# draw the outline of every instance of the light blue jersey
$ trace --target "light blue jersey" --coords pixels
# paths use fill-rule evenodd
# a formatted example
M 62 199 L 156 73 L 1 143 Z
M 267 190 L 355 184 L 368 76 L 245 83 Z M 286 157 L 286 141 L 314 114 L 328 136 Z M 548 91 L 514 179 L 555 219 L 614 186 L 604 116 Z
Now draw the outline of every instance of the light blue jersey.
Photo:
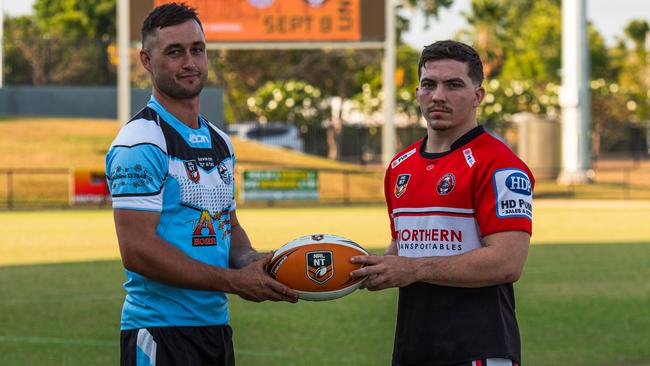
M 216 266 L 228 268 L 230 244 L 230 213 L 235 209 L 234 190 L 234 155 L 231 143 L 228 136 L 200 116 L 200 129 L 191 129 L 168 112 L 152 97 L 147 106 L 122 128 L 110 148 L 106 157 L 106 172 L 114 208 L 153 211 L 160 212 L 160 221 L 157 227 L 157 235 L 192 258 Z M 175 287 L 154 281 L 133 271 L 125 270 L 127 279 L 124 285 L 127 293 L 122 312 L 121 330 L 154 327 L 222 325 L 228 323 L 227 296 L 221 292 L 199 291 Z

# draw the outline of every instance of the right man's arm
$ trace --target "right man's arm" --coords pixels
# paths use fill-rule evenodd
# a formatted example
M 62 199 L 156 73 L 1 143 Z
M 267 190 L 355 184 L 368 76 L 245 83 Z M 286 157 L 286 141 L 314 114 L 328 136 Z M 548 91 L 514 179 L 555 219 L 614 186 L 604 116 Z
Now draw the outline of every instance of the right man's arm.
M 264 265 L 268 258 L 264 258 L 239 269 L 229 269 L 213 266 L 196 260 L 188 256 L 179 249 L 159 237 L 155 231 L 161 215 L 157 212 L 122 209 L 114 209 L 114 216 L 118 240 L 123 263 L 125 268 L 149 278 L 172 286 L 198 290 L 220 291 L 237 294 L 245 298 L 260 301 L 268 300 L 275 301 L 297 301 L 294 294 L 289 288 L 274 280 L 264 272 Z

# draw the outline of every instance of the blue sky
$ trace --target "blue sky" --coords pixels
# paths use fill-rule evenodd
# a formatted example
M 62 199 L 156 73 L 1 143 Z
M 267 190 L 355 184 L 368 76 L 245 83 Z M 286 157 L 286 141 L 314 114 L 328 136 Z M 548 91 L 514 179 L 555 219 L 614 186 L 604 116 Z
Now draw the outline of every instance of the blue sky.
M 623 29 L 630 19 L 645 19 L 650 23 L 650 0 L 587 0 L 587 11 L 588 19 L 593 22 L 597 29 L 605 38 L 608 45 L 613 45 L 617 36 L 623 36 Z M 430 21 L 430 29 L 424 30 L 424 21 L 422 17 L 415 15 L 412 21 L 411 31 L 405 35 L 405 40 L 418 49 L 437 40 L 451 38 L 456 31 L 466 25 L 460 12 L 469 10 L 470 0 L 455 0 L 451 9 L 441 11 L 439 19 Z M 4 9 L 8 15 L 17 15 L 30 13 L 34 0 L 4 0 Z

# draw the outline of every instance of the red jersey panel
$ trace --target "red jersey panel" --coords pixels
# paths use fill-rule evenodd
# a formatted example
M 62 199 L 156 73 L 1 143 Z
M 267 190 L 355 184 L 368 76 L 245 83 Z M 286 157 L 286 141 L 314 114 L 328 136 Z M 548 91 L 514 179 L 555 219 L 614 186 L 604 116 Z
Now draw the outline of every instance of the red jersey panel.
M 392 160 L 385 177 L 385 194 L 391 222 L 392 237 L 397 242 L 399 255 L 409 257 L 444 256 L 461 254 L 482 246 L 482 237 L 494 233 L 506 231 L 523 231 L 531 233 L 532 225 L 532 191 L 534 183 L 531 171 L 504 143 L 477 127 L 459 140 L 450 152 L 438 154 L 426 154 L 419 151 L 423 144 L 421 140 L 405 149 Z

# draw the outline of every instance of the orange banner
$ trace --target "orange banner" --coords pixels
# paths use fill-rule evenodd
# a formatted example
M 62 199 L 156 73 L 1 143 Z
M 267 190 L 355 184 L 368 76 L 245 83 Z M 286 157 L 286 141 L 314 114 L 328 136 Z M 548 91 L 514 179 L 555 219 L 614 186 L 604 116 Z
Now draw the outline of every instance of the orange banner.
M 207 42 L 245 42 L 280 41 L 359 41 L 361 37 L 361 0 L 184 0 L 186 4 L 195 8 L 203 25 Z M 153 5 L 157 6 L 173 1 L 155 0 Z

